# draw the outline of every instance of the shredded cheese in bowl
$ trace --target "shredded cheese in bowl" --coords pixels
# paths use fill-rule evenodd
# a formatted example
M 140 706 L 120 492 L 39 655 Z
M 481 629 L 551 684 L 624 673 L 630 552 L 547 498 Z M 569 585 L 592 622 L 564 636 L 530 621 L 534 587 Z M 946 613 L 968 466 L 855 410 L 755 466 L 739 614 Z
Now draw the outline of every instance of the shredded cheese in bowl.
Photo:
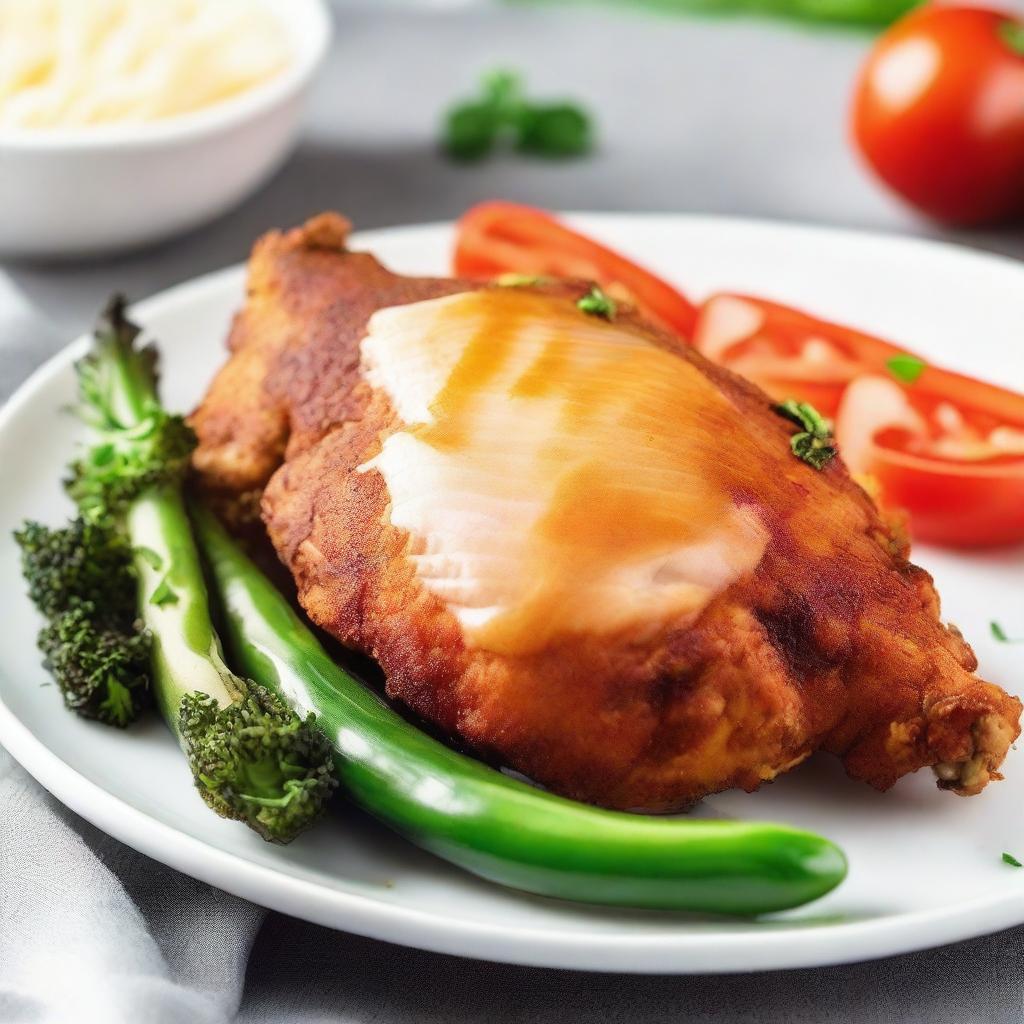
M 269 80 L 287 67 L 292 57 L 285 30 L 268 6 L 255 0 L 0 0 L 0 129 L 36 131 L 107 124 L 147 123 L 184 114 L 216 104 Z

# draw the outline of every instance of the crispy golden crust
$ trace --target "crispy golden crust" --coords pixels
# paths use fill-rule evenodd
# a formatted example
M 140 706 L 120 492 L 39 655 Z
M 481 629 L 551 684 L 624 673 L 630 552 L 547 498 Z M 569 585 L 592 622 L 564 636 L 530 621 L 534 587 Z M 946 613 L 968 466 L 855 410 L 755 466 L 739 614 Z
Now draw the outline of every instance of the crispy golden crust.
M 398 278 L 365 255 L 344 252 L 345 221 L 325 214 L 296 231 L 261 239 L 251 262 L 248 302 L 231 330 L 231 355 L 193 419 L 201 443 L 194 462 L 202 485 L 237 525 L 262 489 L 262 516 L 277 552 L 296 580 L 301 602 L 312 619 L 348 646 L 369 653 L 383 666 L 389 694 L 480 751 L 567 795 L 613 807 L 668 810 L 728 787 L 754 788 L 822 747 L 843 757 L 849 774 L 882 789 L 923 765 L 938 765 L 941 786 L 976 793 L 992 777 L 1019 729 L 1020 702 L 974 676 L 975 656 L 957 633 L 941 626 L 931 577 L 905 560 L 905 548 L 840 464 L 801 477 L 808 507 L 828 507 L 831 536 L 813 536 L 797 513 L 770 524 L 773 540 L 758 570 L 717 597 L 692 627 L 670 624 L 657 634 L 564 640 L 533 655 L 513 657 L 465 647 L 457 620 L 416 578 L 407 556 L 409 537 L 388 523 L 388 493 L 379 472 L 353 472 L 375 454 L 397 422 L 385 396 L 372 391 L 359 374 L 359 341 L 374 310 L 476 287 L 459 281 Z M 788 430 L 759 390 L 653 330 L 652 338 L 695 363 L 761 431 L 779 434 L 779 459 L 788 459 Z

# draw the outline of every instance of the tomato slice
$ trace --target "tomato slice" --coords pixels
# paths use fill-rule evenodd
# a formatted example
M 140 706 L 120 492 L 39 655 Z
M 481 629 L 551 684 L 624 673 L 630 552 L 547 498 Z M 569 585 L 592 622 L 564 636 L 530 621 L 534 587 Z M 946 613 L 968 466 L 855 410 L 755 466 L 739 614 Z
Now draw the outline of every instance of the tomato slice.
M 1024 395 L 927 365 L 911 383 L 897 380 L 886 366 L 895 356 L 910 355 L 905 350 L 874 336 L 819 319 L 783 305 L 743 295 L 721 294 L 710 297 L 700 310 L 693 343 L 705 356 L 755 381 L 777 399 L 796 398 L 810 402 L 836 420 L 836 434 L 844 460 L 853 472 L 873 477 L 884 505 L 907 511 L 915 538 L 949 546 L 976 547 L 1010 543 L 1024 539 Z
M 878 483 L 884 504 L 907 510 L 915 538 L 938 544 L 961 547 L 980 547 L 1012 543 L 1024 539 L 1024 397 L 953 373 L 931 368 L 910 387 L 885 377 L 866 375 L 853 382 L 844 394 L 836 419 L 836 434 L 843 456 L 852 472 L 871 475 Z
M 697 316 L 697 308 L 671 285 L 612 250 L 570 228 L 542 209 L 502 201 L 492 201 L 473 206 L 458 221 L 453 266 L 456 275 L 471 278 L 492 278 L 507 273 L 578 278 L 594 281 L 616 298 L 633 303 L 652 321 L 687 340 L 691 339 Z
M 707 357 L 753 381 L 780 400 L 791 397 L 813 403 L 823 414 L 834 415 L 847 385 L 863 372 L 884 372 L 888 360 L 906 351 L 876 337 L 820 319 L 783 305 L 741 294 L 714 294 L 701 307 L 693 338 L 694 346 Z

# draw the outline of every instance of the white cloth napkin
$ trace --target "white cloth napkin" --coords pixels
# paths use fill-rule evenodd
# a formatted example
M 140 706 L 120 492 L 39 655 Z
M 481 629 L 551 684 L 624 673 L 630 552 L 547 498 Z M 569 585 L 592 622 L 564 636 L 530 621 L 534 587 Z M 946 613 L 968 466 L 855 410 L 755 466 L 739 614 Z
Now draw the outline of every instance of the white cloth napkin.
M 597 974 L 489 964 L 401 948 L 324 929 L 263 910 L 164 867 L 100 833 L 50 797 L 0 747 L 0 1024 L 333 1024 L 620 1024 L 852 1024 L 1022 1024 L 1020 966 L 1024 957 L 1024 928 L 910 956 L 842 967 L 738 976 L 652 977 Z
M 238 1010 L 251 943 L 266 912 L 137 854 L 84 823 L 47 794 L 0 748 L 0 1022 L 11 1024 L 228 1024 Z

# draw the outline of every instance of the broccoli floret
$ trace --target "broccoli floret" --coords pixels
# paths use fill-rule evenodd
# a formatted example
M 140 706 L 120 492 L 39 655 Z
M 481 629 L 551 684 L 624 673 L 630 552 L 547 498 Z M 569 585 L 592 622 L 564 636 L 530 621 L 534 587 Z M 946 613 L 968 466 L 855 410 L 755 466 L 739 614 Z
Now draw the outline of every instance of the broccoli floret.
M 68 708 L 84 716 L 123 728 L 136 718 L 149 701 L 150 642 L 147 633 L 134 631 L 125 632 L 102 625 L 102 617 L 92 602 L 84 601 L 58 614 L 40 633 L 38 643 L 45 656 L 44 664 L 54 677 Z
M 69 709 L 116 726 L 127 726 L 153 698 L 180 742 L 200 794 L 217 813 L 246 822 L 267 840 L 287 842 L 315 820 L 335 785 L 330 748 L 311 717 L 301 720 L 280 696 L 232 673 L 225 663 L 208 605 L 204 576 L 181 491 L 196 438 L 182 418 L 163 411 L 156 394 L 155 352 L 135 346 L 139 330 L 126 319 L 123 299 L 114 298 L 100 320 L 91 353 L 77 364 L 82 415 L 97 433 L 97 443 L 73 465 L 66 487 L 79 506 L 80 516 L 60 530 L 28 522 L 16 535 L 32 600 L 49 621 L 39 636 L 39 645 Z
M 218 814 L 244 821 L 268 840 L 287 842 L 316 819 L 335 783 L 329 746 L 311 720 L 300 719 L 280 697 L 235 675 L 227 668 L 210 614 L 203 572 L 181 492 L 195 438 L 183 420 L 162 410 L 157 397 L 154 352 L 135 346 L 139 330 L 126 319 L 123 300 L 114 298 L 101 319 L 92 352 L 77 365 L 82 414 L 98 435 L 97 444 L 73 466 L 67 487 L 88 522 L 113 522 L 136 554 L 138 613 L 153 638 L 150 662 L 153 697 L 184 751 L 199 793 Z M 68 650 L 68 686 L 76 695 L 94 681 L 112 678 L 133 694 L 115 662 L 95 659 L 84 659 L 73 642 L 78 636 L 70 624 L 53 642 L 56 651 Z M 76 618 L 74 628 L 82 631 L 81 649 L 113 652 L 118 638 L 87 633 L 89 614 Z M 127 701 L 116 686 L 108 691 L 106 709 Z
M 149 703 L 149 638 L 136 625 L 136 581 L 129 544 L 122 532 L 107 519 L 89 520 L 81 516 L 58 530 L 31 521 L 14 535 L 22 551 L 22 566 L 32 600 L 48 621 L 37 640 L 45 656 L 44 665 L 56 681 L 67 707 L 86 717 L 120 727 L 128 725 Z
M 107 521 L 91 522 L 80 516 L 63 528 L 53 529 L 36 522 L 26 522 L 14 536 L 22 551 L 22 572 L 29 586 L 29 596 L 41 613 L 51 619 L 83 602 L 91 602 L 96 609 L 102 610 L 102 618 L 109 623 L 131 623 L 135 616 L 135 577 L 131 562 L 131 551 L 124 536 Z
M 196 440 L 194 433 L 181 416 L 172 416 L 155 409 L 135 428 L 128 430 L 113 428 L 104 431 L 104 440 L 71 465 L 65 487 L 69 495 L 86 514 L 121 512 L 140 494 L 155 484 L 183 481 Z
M 94 333 L 93 350 L 76 364 L 82 418 L 96 431 L 96 441 L 82 458 L 73 463 L 64 487 L 86 515 L 121 515 L 139 494 L 158 483 L 179 486 L 183 483 L 197 438 L 182 416 L 170 414 L 161 407 L 156 397 L 157 357 L 154 347 L 137 348 L 135 344 L 140 330 L 126 318 L 124 298 L 115 295 L 104 310 Z
M 302 721 L 277 695 L 263 687 L 248 681 L 243 697 L 223 708 L 209 694 L 189 693 L 182 700 L 179 716 L 180 734 L 201 796 L 221 816 L 241 818 L 267 839 L 285 843 L 310 824 L 337 783 L 330 768 L 330 747 L 325 737 L 316 730 L 313 715 Z

